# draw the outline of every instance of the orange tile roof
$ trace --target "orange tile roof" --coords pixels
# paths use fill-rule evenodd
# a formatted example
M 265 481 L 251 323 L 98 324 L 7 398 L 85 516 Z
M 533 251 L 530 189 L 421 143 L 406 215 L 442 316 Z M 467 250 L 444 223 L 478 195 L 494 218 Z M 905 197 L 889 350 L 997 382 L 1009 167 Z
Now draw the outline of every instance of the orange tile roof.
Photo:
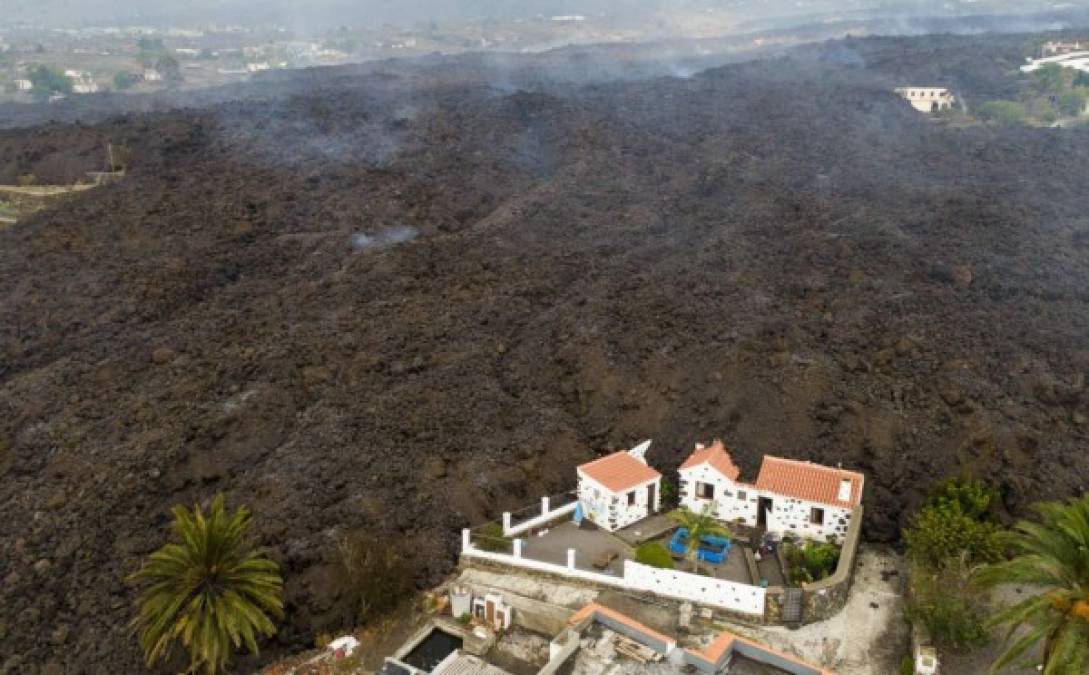
M 608 489 L 614 492 L 622 491 L 661 477 L 660 473 L 625 451 L 619 451 L 612 454 L 579 466 L 579 470 Z
M 697 448 L 680 467 L 681 470 L 692 468 L 706 463 L 727 478 L 736 481 L 741 472 L 739 468 L 735 465 L 728 451 L 721 440 L 717 439 L 710 446 Z
M 596 620 L 597 615 L 603 615 L 638 631 L 643 634 L 667 644 L 676 644 L 676 640 L 652 629 L 617 611 L 597 603 L 590 603 L 579 610 L 568 619 L 568 625 L 576 626 L 586 619 Z
M 850 508 L 860 505 L 864 478 L 861 473 L 829 467 L 809 462 L 765 456 L 755 483 L 756 488 L 796 498 L 832 505 Z M 842 479 L 850 481 L 851 488 L 849 500 L 839 500 L 839 490 Z

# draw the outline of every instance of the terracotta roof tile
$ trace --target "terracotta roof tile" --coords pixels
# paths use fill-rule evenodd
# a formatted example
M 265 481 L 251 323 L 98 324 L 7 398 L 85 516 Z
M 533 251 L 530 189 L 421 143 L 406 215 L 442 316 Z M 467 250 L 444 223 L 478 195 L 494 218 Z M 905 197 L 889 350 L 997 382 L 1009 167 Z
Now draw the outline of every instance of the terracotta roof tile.
M 582 472 L 611 491 L 616 492 L 625 490 L 655 479 L 660 478 L 661 474 L 626 451 L 619 451 L 612 454 L 579 466 L 578 470 Z
M 829 467 L 809 462 L 765 456 L 755 483 L 756 488 L 796 498 L 827 504 L 850 508 L 860 505 L 864 480 L 862 473 Z M 843 481 L 848 481 L 850 488 L 848 498 L 840 499 L 840 488 Z
M 696 467 L 706 463 L 730 480 L 736 481 L 740 474 L 740 470 L 734 463 L 728 451 L 721 440 L 716 439 L 709 447 L 698 447 L 679 468 L 683 470 Z

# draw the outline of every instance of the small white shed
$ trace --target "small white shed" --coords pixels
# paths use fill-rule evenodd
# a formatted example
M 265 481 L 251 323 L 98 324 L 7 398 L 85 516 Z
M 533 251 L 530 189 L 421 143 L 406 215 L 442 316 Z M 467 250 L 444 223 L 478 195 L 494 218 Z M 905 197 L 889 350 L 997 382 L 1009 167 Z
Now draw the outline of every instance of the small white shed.
M 578 497 L 583 513 L 591 522 L 608 531 L 614 531 L 635 523 L 659 511 L 661 498 L 661 474 L 646 463 L 645 454 L 651 443 L 649 440 L 627 451 L 620 451 L 577 467 L 578 487 Z

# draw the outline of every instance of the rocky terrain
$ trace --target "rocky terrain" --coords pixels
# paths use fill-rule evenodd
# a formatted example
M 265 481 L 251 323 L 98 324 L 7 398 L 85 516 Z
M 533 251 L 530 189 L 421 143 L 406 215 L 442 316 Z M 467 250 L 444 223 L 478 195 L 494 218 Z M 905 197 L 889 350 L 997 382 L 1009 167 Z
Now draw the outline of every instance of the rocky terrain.
M 307 71 L 263 96 L 195 108 L 0 132 L 0 183 L 29 172 L 52 181 L 99 167 L 104 140 L 132 150 L 130 174 L 0 233 L 0 672 L 138 672 L 141 654 L 127 627 L 136 594 L 124 579 L 166 537 L 170 505 L 206 500 L 218 490 L 253 509 L 261 540 L 284 567 L 288 612 L 264 659 L 352 622 L 334 571 L 335 542 L 353 529 L 404 543 L 418 584 L 433 582 L 453 568 L 460 528 L 573 486 L 575 463 L 652 436 L 652 462 L 673 469 L 696 442 L 723 436 L 750 477 L 765 452 L 859 468 L 867 473 L 865 537 L 894 542 L 905 516 L 935 480 L 964 470 L 996 483 L 1008 516 L 1023 514 L 1033 500 L 1081 492 L 1087 486 L 1089 239 L 1089 130 L 949 128 L 921 117 L 890 91 L 902 79 L 960 62 L 959 83 L 995 82 L 981 51 L 1016 63 L 1024 39 L 987 37 L 834 42 L 796 56 L 713 69 L 696 76 L 564 85 L 527 63 L 515 70 L 481 66 L 470 58 L 398 69 Z

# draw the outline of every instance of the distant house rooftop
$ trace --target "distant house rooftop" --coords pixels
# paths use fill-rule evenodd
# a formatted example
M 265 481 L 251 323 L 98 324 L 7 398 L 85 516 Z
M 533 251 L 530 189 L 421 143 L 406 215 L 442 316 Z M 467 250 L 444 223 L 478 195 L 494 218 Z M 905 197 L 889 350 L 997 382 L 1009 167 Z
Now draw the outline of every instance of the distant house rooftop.
M 606 488 L 614 492 L 621 492 L 661 477 L 660 473 L 635 457 L 627 451 L 622 450 L 579 466 L 578 470 Z
M 796 498 L 838 506 L 851 508 L 860 505 L 864 478 L 862 474 L 842 469 L 829 467 L 810 462 L 765 456 L 755 483 L 757 488 Z
M 709 446 L 697 446 L 696 450 L 686 460 L 679 469 L 687 469 L 706 464 L 717 471 L 730 480 L 736 481 L 740 475 L 741 471 L 733 461 L 722 441 L 717 439 Z

